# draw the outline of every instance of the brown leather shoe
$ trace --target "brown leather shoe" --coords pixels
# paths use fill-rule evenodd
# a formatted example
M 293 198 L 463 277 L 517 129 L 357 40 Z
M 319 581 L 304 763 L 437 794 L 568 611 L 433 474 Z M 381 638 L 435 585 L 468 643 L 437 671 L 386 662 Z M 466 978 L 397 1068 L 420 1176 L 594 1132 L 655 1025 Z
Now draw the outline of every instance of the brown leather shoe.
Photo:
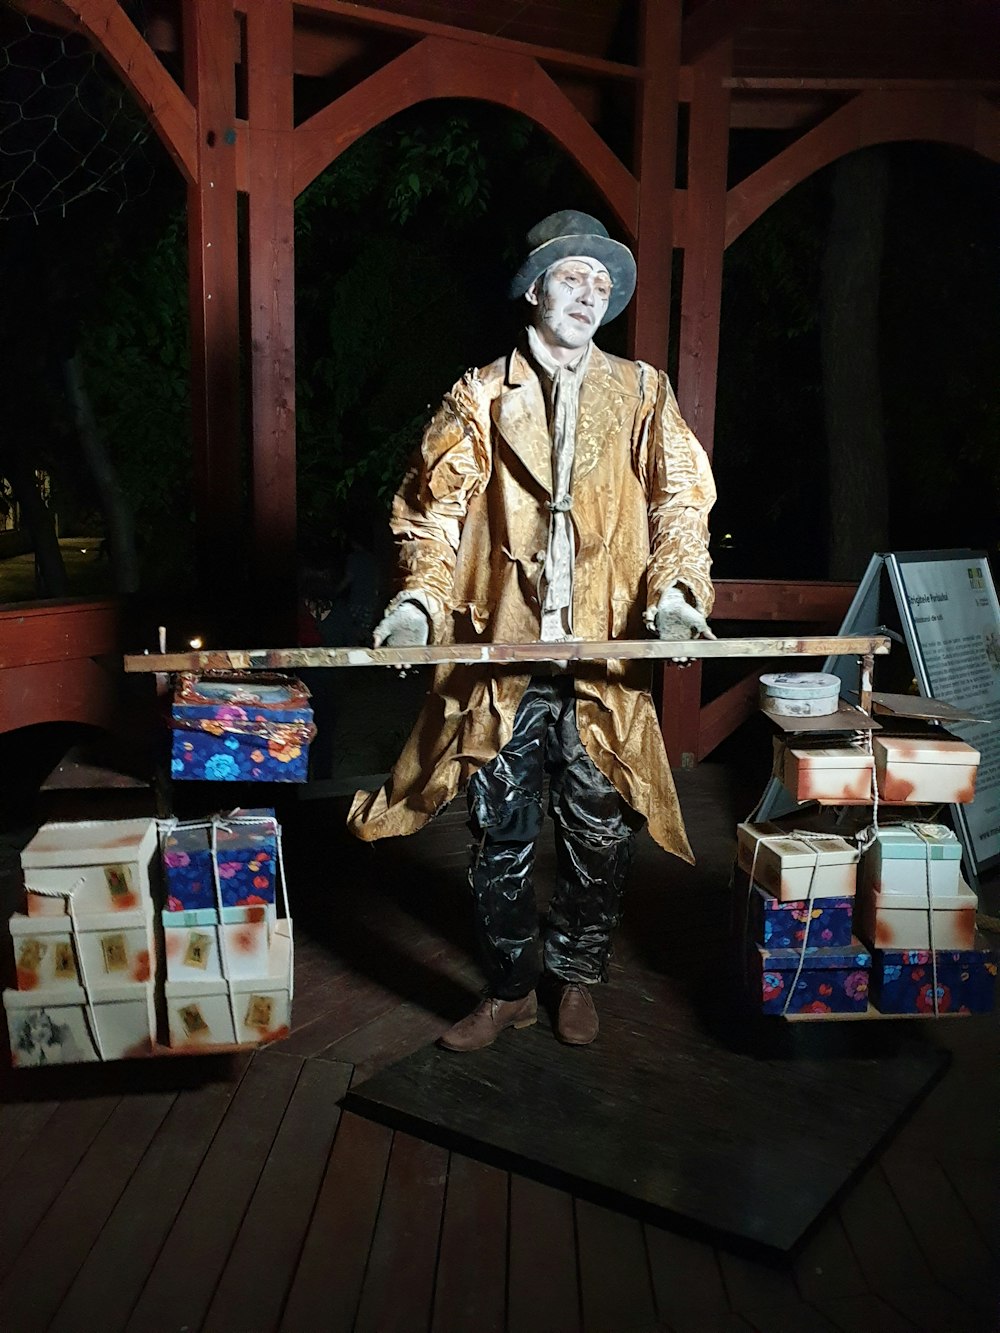
M 472 1013 L 456 1024 L 438 1039 L 438 1044 L 448 1050 L 461 1052 L 481 1050 L 491 1045 L 505 1028 L 512 1026 L 517 1029 L 529 1027 L 537 1022 L 537 1000 L 533 989 L 527 996 L 513 1001 L 491 998 L 483 1000 Z
M 590 987 L 580 983 L 566 983 L 562 989 L 556 1021 L 556 1032 L 559 1039 L 566 1044 L 579 1045 L 591 1044 L 598 1035 L 599 1021 L 590 991 Z

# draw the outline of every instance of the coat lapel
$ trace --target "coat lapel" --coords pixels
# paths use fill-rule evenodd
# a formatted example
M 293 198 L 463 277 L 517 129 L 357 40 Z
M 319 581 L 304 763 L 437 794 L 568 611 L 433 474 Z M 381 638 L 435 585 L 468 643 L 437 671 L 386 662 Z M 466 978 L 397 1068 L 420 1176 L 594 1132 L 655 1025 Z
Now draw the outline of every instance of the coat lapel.
M 550 495 L 552 491 L 552 450 L 542 389 L 537 375 L 523 354 L 516 349 L 509 358 L 506 386 L 492 406 L 494 423 L 510 447 L 541 487 Z

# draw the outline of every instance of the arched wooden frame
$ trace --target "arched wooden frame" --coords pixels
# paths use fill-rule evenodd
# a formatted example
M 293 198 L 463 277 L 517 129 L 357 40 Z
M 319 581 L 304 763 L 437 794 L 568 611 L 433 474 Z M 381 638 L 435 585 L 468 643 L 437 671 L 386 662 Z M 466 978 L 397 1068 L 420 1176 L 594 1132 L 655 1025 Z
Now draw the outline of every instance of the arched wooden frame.
M 777 201 L 817 171 L 855 150 L 887 142 L 930 141 L 966 149 L 1000 164 L 1000 110 L 983 96 L 951 90 L 870 91 L 857 95 L 729 191 L 724 188 L 728 138 L 728 101 L 729 47 L 723 42 L 705 54 L 692 70 L 690 156 L 682 235 L 686 243 L 681 300 L 681 336 L 678 394 L 681 409 L 710 452 L 713 444 L 724 250 Z M 701 704 L 700 663 L 683 670 L 667 668 L 665 690 L 675 706 L 664 709 L 664 732 L 672 760 L 693 767 L 757 709 L 757 673 L 752 673 L 706 705 Z M 720 588 L 715 618 L 770 618 L 784 601 L 788 618 L 796 618 L 796 597 L 811 585 L 810 612 L 822 612 L 824 601 L 831 617 L 838 620 L 850 597 L 844 585 L 793 584 L 761 594 L 762 583 Z
M 661 365 L 666 362 L 671 256 L 675 245 L 685 250 L 678 387 L 681 409 L 712 452 L 724 248 L 771 204 L 821 166 L 870 143 L 919 138 L 951 143 L 1000 162 L 1000 112 L 981 96 L 932 88 L 870 92 L 857 97 L 726 194 L 732 33 L 740 14 L 728 3 L 704 4 L 682 27 L 688 66 L 680 68 L 681 0 L 644 0 L 640 20 L 641 66 L 634 70 L 590 60 L 594 72 L 637 79 L 637 176 L 626 170 L 544 70 L 544 60 L 566 63 L 571 56 L 391 15 L 369 15 L 339 0 L 299 0 L 298 7 L 424 35 L 409 50 L 301 126 L 292 124 L 293 10 L 292 0 L 183 0 L 186 94 L 180 91 L 115 0 L 13 0 L 17 8 L 86 33 L 127 83 L 189 183 L 194 408 L 201 449 L 196 455 L 196 495 L 201 514 L 203 572 L 225 571 L 239 545 L 240 402 L 237 363 L 240 310 L 236 245 L 236 194 L 247 194 L 250 239 L 249 295 L 254 541 L 261 600 L 288 599 L 295 541 L 293 206 L 295 195 L 357 137 L 405 107 L 433 97 L 477 97 L 519 110 L 547 130 L 599 189 L 637 248 L 641 280 L 631 316 L 634 353 Z M 664 725 L 673 762 L 696 763 L 747 715 L 752 695 L 745 682 L 701 709 L 700 670 L 666 672 Z M 718 618 L 803 618 L 833 615 L 846 591 L 839 585 L 770 585 L 757 581 L 719 586 Z M 236 119 L 233 80 L 235 14 L 244 19 L 249 119 Z M 674 190 L 677 101 L 690 100 L 687 190 Z

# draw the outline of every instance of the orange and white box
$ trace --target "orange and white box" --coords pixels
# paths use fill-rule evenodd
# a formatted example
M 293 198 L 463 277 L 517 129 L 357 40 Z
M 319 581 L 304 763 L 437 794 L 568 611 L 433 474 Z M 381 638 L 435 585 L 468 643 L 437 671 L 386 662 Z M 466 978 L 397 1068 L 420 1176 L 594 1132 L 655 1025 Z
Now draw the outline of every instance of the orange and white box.
M 905 737 L 884 735 L 873 737 L 873 742 L 879 798 L 887 804 L 966 804 L 974 801 L 980 754 L 974 748 L 954 738 Z
M 165 989 L 170 1045 L 175 1049 L 195 1051 L 209 1047 L 236 1044 L 257 1045 L 287 1036 L 290 1023 L 292 980 L 292 922 L 286 918 L 275 923 L 271 938 L 266 967 L 259 976 L 227 980 L 221 977 L 211 979 L 166 981 Z
M 737 865 L 748 877 L 753 869 L 753 881 L 781 902 L 807 900 L 811 890 L 813 898 L 842 898 L 855 896 L 859 854 L 857 846 L 836 835 L 800 835 L 771 823 L 741 823 L 737 830 Z
M 931 898 L 930 920 L 926 893 L 863 893 L 855 910 L 855 928 L 859 936 L 872 947 L 881 949 L 914 950 L 969 950 L 975 948 L 978 897 L 961 878 L 957 891 L 949 894 L 936 894 Z
M 235 979 L 265 975 L 268 969 L 268 952 L 273 918 L 266 904 L 222 908 L 222 926 L 215 908 L 162 913 L 168 982 L 200 982 L 224 978 Z
M 142 818 L 125 820 L 54 822 L 43 825 L 20 854 L 29 916 L 58 916 L 68 914 L 68 898 L 71 897 L 75 914 L 135 911 L 151 903 L 150 869 L 157 850 L 157 832 L 155 820 Z
M 778 741 L 780 765 L 777 775 L 792 797 L 800 803 L 812 801 L 822 804 L 843 805 L 863 805 L 872 803 L 873 759 L 861 746 L 834 746 L 809 748 L 788 746 Z
M 55 987 L 64 988 L 78 988 L 80 981 L 71 921 L 68 916 L 32 917 L 22 914 L 15 914 L 8 920 L 15 958 L 17 990 L 28 992 Z
M 36 1067 L 98 1061 L 100 1057 L 86 1012 L 86 995 L 81 987 L 70 985 L 40 987 L 29 991 L 7 989 L 3 992 L 12 1061 L 15 1068 Z

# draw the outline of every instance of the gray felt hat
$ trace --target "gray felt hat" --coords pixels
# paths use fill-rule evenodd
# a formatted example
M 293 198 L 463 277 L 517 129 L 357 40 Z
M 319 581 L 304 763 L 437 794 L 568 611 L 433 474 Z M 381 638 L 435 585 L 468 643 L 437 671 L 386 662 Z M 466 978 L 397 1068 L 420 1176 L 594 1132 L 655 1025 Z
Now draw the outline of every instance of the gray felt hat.
M 596 259 L 606 267 L 612 279 L 613 287 L 607 311 L 602 322 L 609 322 L 624 310 L 633 295 L 636 282 L 636 267 L 634 258 L 627 246 L 610 238 L 606 229 L 595 217 L 575 210 L 564 210 L 549 215 L 530 230 L 526 237 L 528 254 L 511 283 L 510 298 L 517 299 L 524 296 L 534 281 L 553 264 L 570 256 L 581 256 Z

